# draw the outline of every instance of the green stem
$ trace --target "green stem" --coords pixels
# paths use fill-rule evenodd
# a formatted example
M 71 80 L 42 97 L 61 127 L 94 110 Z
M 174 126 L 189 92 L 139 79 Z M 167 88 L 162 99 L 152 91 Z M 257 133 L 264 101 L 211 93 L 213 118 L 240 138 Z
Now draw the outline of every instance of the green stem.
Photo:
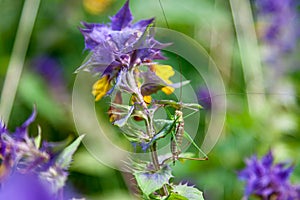
M 242 63 L 243 71 L 246 87 L 246 92 L 248 101 L 248 105 L 250 114 L 261 115 L 266 105 L 266 101 L 265 97 L 263 73 L 259 52 L 260 52 L 258 44 L 252 15 L 250 2 L 247 0 L 229 0 L 230 4 L 235 28 L 236 32 L 240 55 Z M 253 91 L 261 95 L 252 95 Z
M 34 24 L 37 14 L 40 3 L 40 0 L 25 0 L 23 7 L 14 44 L 10 61 L 8 67 L 1 96 L 0 109 L 0 114 L 4 122 L 7 124 L 9 120 L 10 115 L 14 101 L 17 89 L 22 72 L 25 58 Z

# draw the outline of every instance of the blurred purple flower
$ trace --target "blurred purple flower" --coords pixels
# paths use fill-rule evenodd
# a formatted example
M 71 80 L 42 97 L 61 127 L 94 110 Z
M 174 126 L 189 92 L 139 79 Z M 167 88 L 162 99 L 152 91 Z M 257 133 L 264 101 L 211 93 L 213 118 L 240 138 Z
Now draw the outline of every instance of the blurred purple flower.
M 283 59 L 287 54 L 292 52 L 295 50 L 299 37 L 300 31 L 299 16 L 296 9 L 297 8 L 295 0 L 255 0 L 255 4 L 257 9 L 256 18 L 257 16 L 258 31 L 259 35 L 262 45 L 262 54 L 263 62 L 268 66 L 272 67 L 273 70 L 270 71 L 270 80 L 272 80 L 283 74 L 287 71 L 288 65 Z
M 60 144 L 56 144 L 43 142 L 43 145 L 40 149 L 41 143 L 41 132 L 38 133 L 38 137 L 34 138 L 30 137 L 28 131 L 28 127 L 36 119 L 36 110 L 34 109 L 31 115 L 21 126 L 16 128 L 15 132 L 10 133 L 2 121 L 0 121 L 0 185 L 4 187 L 0 189 L 0 199 L 10 199 L 15 200 L 24 199 L 50 199 L 42 195 L 46 195 L 40 182 L 41 180 L 44 185 L 47 185 L 47 192 L 53 195 L 51 199 L 60 199 L 64 185 L 67 179 L 69 166 L 72 160 L 72 156 L 75 152 L 83 136 L 80 137 L 73 143 L 59 152 L 55 152 L 54 148 Z M 28 184 L 23 186 L 25 177 L 29 179 Z M 12 190 L 18 190 L 19 194 L 13 194 Z M 16 186 L 12 186 L 14 182 L 20 182 Z M 36 189 L 41 190 L 41 193 L 34 192 Z M 17 186 L 23 187 L 20 190 Z M 24 195 L 22 198 L 18 195 Z M 35 180 L 38 176 L 39 180 Z
M 8 131 L 3 123 L 1 123 L 0 142 L 0 157 L 2 161 L 0 165 L 1 170 L 0 177 L 0 183 L 3 183 L 10 174 L 12 170 L 16 169 L 19 172 L 24 173 L 35 172 L 39 170 L 43 165 L 49 161 L 50 157 L 46 152 L 39 150 L 39 147 L 34 138 L 30 138 L 28 132 L 28 126 L 35 120 L 36 114 L 35 108 L 31 115 L 21 126 L 16 128 L 15 132 L 11 133 Z
M 66 84 L 64 79 L 63 74 L 62 66 L 61 66 L 56 58 L 46 55 L 40 55 L 42 56 L 35 57 L 32 61 L 33 70 L 43 78 L 46 82 L 47 86 L 49 86 L 49 90 L 53 97 L 58 102 L 68 102 L 69 100 L 68 93 L 66 88 Z
M 40 56 L 33 59 L 32 64 L 34 68 L 34 70 L 44 78 L 47 82 L 49 84 L 54 87 L 58 86 L 63 85 L 64 81 L 63 77 L 62 76 L 62 68 L 56 59 L 52 57 L 45 55 L 41 56 Z
M 201 87 L 198 89 L 197 96 L 198 100 L 201 106 L 202 105 L 206 110 L 210 110 L 211 109 L 212 101 L 211 96 L 209 90 L 205 87 Z
M 8 135 L 8 131 L 5 125 L 1 119 L 0 124 L 0 168 L 0 183 L 1 183 L 10 175 L 16 156 L 15 148 L 12 146 L 11 146 L 9 142 L 12 140 Z
M 271 151 L 260 160 L 258 160 L 256 156 L 254 156 L 246 160 L 246 168 L 239 172 L 238 175 L 240 179 L 246 181 L 245 196 L 247 198 L 251 195 L 255 195 L 260 198 L 264 200 L 272 199 L 283 200 L 293 200 L 297 199 L 298 195 L 296 190 L 294 186 L 290 183 L 289 178 L 293 170 L 293 166 L 289 166 L 285 163 L 280 163 L 274 164 L 274 159 Z
M 25 174 L 14 173 L 10 178 L 9 180 L 5 182 L 1 188 L 0 193 L 0 199 L 13 200 L 53 200 L 53 196 L 51 195 L 51 191 L 43 184 L 37 176 L 32 174 L 28 174 L 24 175 Z
M 263 27 L 262 38 L 264 42 L 270 45 L 276 46 L 278 48 L 283 52 L 291 50 L 295 47 L 296 42 L 299 32 L 299 25 L 297 21 L 296 2 L 295 0 L 255 0 L 258 13 L 257 14 L 258 21 Z

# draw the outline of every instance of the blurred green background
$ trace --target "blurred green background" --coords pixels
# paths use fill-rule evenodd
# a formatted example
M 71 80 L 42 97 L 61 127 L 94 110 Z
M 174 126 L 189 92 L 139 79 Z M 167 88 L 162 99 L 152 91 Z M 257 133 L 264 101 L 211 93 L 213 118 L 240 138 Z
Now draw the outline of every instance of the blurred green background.
M 277 161 L 291 161 L 295 166 L 295 171 L 292 176 L 292 182 L 300 183 L 300 118 L 299 99 L 300 88 L 299 53 L 299 40 L 296 49 L 282 58 L 293 67 L 281 66 L 288 71 L 275 79 L 270 79 L 269 73 L 273 71 L 264 64 L 254 67 L 259 70 L 255 72 L 248 69 L 258 52 L 254 49 L 245 54 L 245 48 L 249 48 L 245 34 L 236 29 L 237 18 L 233 18 L 236 13 L 229 1 L 217 0 L 161 0 L 170 28 L 183 33 L 196 40 L 209 54 L 214 60 L 222 76 L 226 89 L 226 94 L 215 94 L 211 90 L 213 98 L 227 98 L 227 108 L 226 119 L 221 137 L 216 145 L 208 155 L 209 161 L 187 161 L 183 163 L 177 163 L 174 167 L 175 183 L 183 180 L 193 183 L 204 192 L 206 199 L 241 199 L 243 192 L 243 184 L 237 179 L 236 172 L 244 167 L 244 159 L 254 154 L 262 155 L 272 148 Z M 57 141 L 77 137 L 72 118 L 72 101 L 71 97 L 73 84 L 75 77 L 74 70 L 79 67 L 87 55 L 84 50 L 84 41 L 79 29 L 81 21 L 101 23 L 110 22 L 108 17 L 115 14 L 124 3 L 124 0 L 48 0 L 41 1 L 25 59 L 24 68 L 22 73 L 8 126 L 10 130 L 19 125 L 30 115 L 33 105 L 37 105 L 38 115 L 35 125 L 31 126 L 32 132 L 36 132 L 36 124 L 42 127 L 44 139 L 48 141 Z M 112 169 L 98 162 L 81 146 L 74 158 L 70 173 L 68 184 L 78 193 L 77 197 L 85 197 L 89 199 L 99 199 L 120 200 L 133 199 L 130 177 L 126 174 Z M 2 89 L 12 51 L 24 1 L 0 0 L 0 87 Z M 131 0 L 130 5 L 135 21 L 147 18 L 156 17 L 156 27 L 168 27 L 158 0 L 147 1 Z M 200 144 L 210 119 L 210 109 L 201 110 L 201 119 L 199 123 L 199 135 L 197 140 Z M 185 67 L 183 73 L 187 78 L 191 77 L 193 88 L 197 91 L 206 86 L 198 79 L 193 80 L 193 67 Z M 261 76 L 261 86 L 258 82 L 252 87 L 251 78 Z M 169 63 L 179 62 L 177 58 L 170 54 Z M 259 101 L 253 103 L 250 98 L 254 98 Z M 248 26 L 256 27 L 256 23 Z M 180 60 L 187 66 L 184 60 Z

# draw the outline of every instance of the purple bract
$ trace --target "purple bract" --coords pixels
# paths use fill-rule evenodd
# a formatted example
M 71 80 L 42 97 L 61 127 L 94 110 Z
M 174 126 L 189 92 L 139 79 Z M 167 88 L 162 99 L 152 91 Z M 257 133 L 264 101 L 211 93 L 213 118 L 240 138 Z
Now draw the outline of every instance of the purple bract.
M 78 70 L 83 69 L 95 73 L 99 73 L 102 75 L 106 74 L 110 75 L 110 79 L 115 78 L 121 69 L 133 67 L 132 66 L 150 62 L 155 59 L 164 59 L 159 50 L 163 48 L 167 45 L 162 44 L 155 40 L 152 33 L 150 34 L 146 31 L 148 26 L 153 23 L 154 19 L 153 18 L 139 21 L 133 24 L 131 23 L 133 19 L 129 7 L 129 1 L 127 1 L 117 14 L 111 17 L 111 25 L 102 24 L 88 23 L 83 22 L 84 28 L 80 29 L 85 39 L 85 49 L 90 50 L 92 54 L 88 61 L 81 66 Z

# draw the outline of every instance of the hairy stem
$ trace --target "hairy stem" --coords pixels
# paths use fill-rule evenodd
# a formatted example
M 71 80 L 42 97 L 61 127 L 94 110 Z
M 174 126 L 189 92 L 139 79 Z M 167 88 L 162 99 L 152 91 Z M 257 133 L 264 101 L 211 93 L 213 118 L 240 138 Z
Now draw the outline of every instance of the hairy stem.
M 156 150 L 157 144 L 155 141 L 151 146 L 150 148 L 151 152 L 151 157 L 156 171 L 160 170 L 160 167 L 158 159 L 157 151 Z
M 140 90 L 135 92 L 137 96 L 137 100 L 140 105 L 142 105 L 143 110 L 144 114 L 148 117 L 145 119 L 145 123 L 148 137 L 149 136 L 152 137 L 155 135 L 155 131 L 153 123 L 153 113 L 148 109 L 147 105 L 144 100 L 143 96 L 141 93 L 140 89 L 138 89 Z M 158 159 L 157 148 L 157 144 L 155 141 L 150 147 L 152 161 L 156 172 L 160 170 L 160 164 Z M 133 78 L 129 78 L 132 85 L 133 83 L 131 82 L 133 82 L 137 89 L 138 83 L 136 76 L 132 73 Z M 161 195 L 166 196 L 168 195 L 168 191 L 166 185 L 164 185 L 161 192 Z M 131 80 L 135 80 L 133 81 L 131 81 Z
M 158 155 L 156 150 L 157 144 L 155 141 L 150 147 L 151 153 L 151 155 L 152 161 L 156 171 L 159 171 L 160 169 L 160 165 L 158 159 Z M 162 189 L 161 193 L 163 196 L 167 196 L 168 194 L 168 190 L 165 184 Z

